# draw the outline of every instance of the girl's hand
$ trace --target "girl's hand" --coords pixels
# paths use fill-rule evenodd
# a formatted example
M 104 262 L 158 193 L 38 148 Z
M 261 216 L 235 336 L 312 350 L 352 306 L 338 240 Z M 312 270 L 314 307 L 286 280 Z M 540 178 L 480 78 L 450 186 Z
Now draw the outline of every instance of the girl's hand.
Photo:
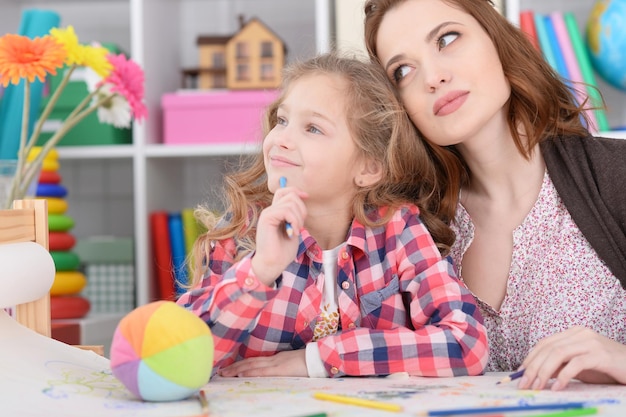
M 560 390 L 565 388 L 571 379 L 575 378 L 588 383 L 617 383 L 626 384 L 626 346 L 584 327 L 576 326 L 565 331 L 548 337 L 540 341 L 530 352 L 521 367 L 524 371 L 524 375 L 517 384 L 519 389 L 544 389 L 551 378 L 557 378 L 551 385 L 551 390 Z
M 303 200 L 308 195 L 294 187 L 278 188 L 274 194 L 272 204 L 261 212 L 258 222 L 256 236 L 256 250 L 252 260 L 252 268 L 258 279 L 265 284 L 271 286 L 284 270 L 296 257 L 299 241 L 300 230 L 303 226 L 307 211 Z M 287 221 L 292 226 L 293 236 L 289 238 L 286 232 L 286 225 Z
M 220 369 L 219 374 L 224 377 L 268 377 L 273 376 L 294 377 L 298 376 L 307 378 L 308 374 L 306 363 L 306 349 L 299 349 L 290 351 L 282 351 L 271 356 L 247 358 L 234 363 L 224 368 Z

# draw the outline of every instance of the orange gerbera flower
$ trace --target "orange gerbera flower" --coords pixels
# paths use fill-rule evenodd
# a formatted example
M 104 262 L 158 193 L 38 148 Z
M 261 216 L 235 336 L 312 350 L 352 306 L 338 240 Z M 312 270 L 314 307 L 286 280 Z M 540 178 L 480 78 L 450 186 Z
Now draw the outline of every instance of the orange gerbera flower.
M 56 74 L 56 69 L 62 67 L 67 54 L 64 47 L 49 35 L 32 39 L 25 36 L 9 34 L 0 37 L 0 82 L 6 87 L 9 83 L 18 84 L 22 78 L 27 78 L 31 83 L 37 78 L 44 83 L 47 74 Z

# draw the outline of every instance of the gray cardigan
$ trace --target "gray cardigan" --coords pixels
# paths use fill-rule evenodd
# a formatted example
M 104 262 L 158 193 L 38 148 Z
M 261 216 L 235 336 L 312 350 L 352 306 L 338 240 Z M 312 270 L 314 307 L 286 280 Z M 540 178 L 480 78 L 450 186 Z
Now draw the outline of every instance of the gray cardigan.
M 595 137 L 564 136 L 549 139 L 541 143 L 541 149 L 551 180 L 573 219 L 587 240 L 616 277 L 620 280 L 622 287 L 626 289 L 626 140 Z

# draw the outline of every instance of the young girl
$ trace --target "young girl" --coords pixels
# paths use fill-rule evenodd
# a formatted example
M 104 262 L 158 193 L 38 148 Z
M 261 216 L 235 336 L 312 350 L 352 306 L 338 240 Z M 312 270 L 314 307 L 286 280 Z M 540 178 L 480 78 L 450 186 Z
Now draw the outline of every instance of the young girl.
M 400 372 L 428 376 L 481 375 L 487 359 L 486 334 L 470 292 L 456 279 L 450 262 L 442 257 L 435 240 L 444 248 L 451 243 L 449 229 L 438 220 L 409 202 L 416 199 L 425 207 L 436 190 L 433 165 L 382 71 L 372 64 L 328 54 L 291 66 L 286 72 L 281 97 L 268 109 L 266 125 L 269 129 L 262 146 L 262 153 L 248 168 L 225 178 L 228 210 L 216 226 L 209 222 L 209 231 L 196 242 L 196 281 L 193 288 L 177 301 L 209 323 L 215 340 L 215 365 L 222 376 L 297 376 L 326 377 L 383 375 Z M 286 187 L 280 188 L 281 178 L 286 178 Z M 291 237 L 286 232 L 287 226 L 294 232 Z M 432 237 L 424 222 L 432 228 Z
M 626 383 L 626 200 L 622 191 L 626 170 L 626 140 L 592 137 L 581 122 L 584 106 L 575 102 L 575 96 L 520 31 L 499 14 L 487 0 L 367 0 L 365 34 L 369 53 L 386 71 L 400 95 L 410 117 L 437 154 L 445 160 L 447 187 L 439 194 L 442 219 L 450 222 L 457 237 L 451 252 L 461 278 L 474 293 L 488 329 L 490 349 L 489 371 L 525 370 L 518 387 L 542 389 L 554 378 L 551 389 L 563 389 L 573 377 L 587 382 Z

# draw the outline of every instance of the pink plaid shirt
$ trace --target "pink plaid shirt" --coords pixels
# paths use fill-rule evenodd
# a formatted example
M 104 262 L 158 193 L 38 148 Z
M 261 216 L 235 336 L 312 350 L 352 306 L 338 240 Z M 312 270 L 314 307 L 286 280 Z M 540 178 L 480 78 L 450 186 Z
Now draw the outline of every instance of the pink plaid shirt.
M 384 375 L 404 371 L 414 375 L 445 377 L 482 374 L 488 358 L 486 332 L 472 295 L 456 277 L 450 260 L 442 258 L 428 231 L 419 217 L 418 207 L 407 205 L 396 211 L 389 223 L 377 228 L 366 228 L 355 220 L 350 228 L 346 246 L 338 253 L 337 288 L 340 323 L 339 331 L 313 342 L 316 319 L 320 318 L 323 280 L 322 250 L 307 232 L 303 230 L 297 257 L 276 281 L 276 289 L 259 282 L 251 268 L 251 253 L 235 263 L 236 243 L 233 239 L 216 242 L 209 260 L 209 271 L 196 288 L 182 295 L 177 302 L 202 318 L 210 326 L 215 342 L 215 368 L 223 367 L 243 358 L 274 354 L 279 351 L 301 349 L 308 343 L 317 343 L 323 363 L 330 376 L 349 376 Z

